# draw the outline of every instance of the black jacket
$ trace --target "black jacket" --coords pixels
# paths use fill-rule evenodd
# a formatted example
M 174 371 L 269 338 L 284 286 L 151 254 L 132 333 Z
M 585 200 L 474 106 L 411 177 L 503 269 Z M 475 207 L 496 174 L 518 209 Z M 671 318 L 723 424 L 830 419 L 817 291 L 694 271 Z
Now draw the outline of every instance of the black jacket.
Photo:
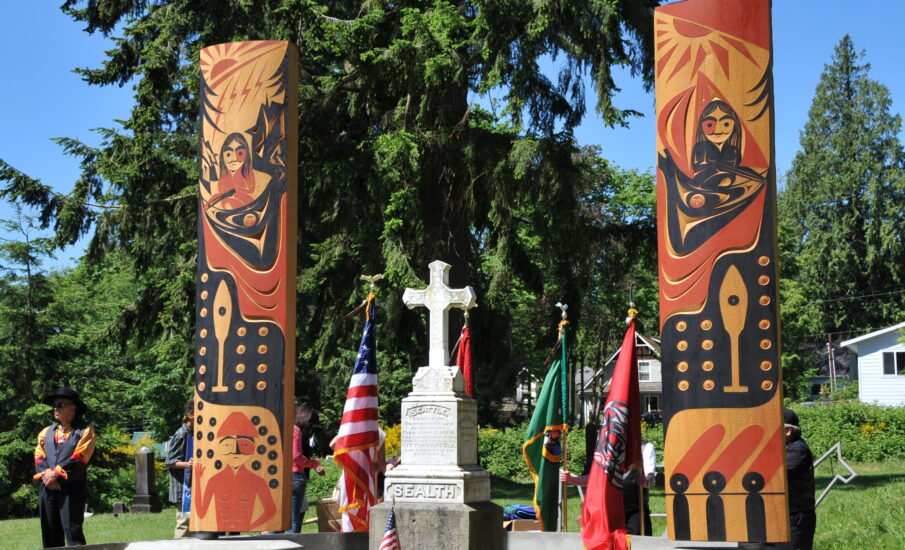
M 810 449 L 804 440 L 799 437 L 786 443 L 786 462 L 789 493 L 789 503 L 790 513 L 815 509 L 815 491 L 813 457 Z

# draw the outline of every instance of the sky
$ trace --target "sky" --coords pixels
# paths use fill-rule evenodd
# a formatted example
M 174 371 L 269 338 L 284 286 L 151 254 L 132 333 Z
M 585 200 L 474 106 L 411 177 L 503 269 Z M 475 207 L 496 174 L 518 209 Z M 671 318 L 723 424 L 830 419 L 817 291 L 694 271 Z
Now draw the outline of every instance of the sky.
M 61 148 L 50 140 L 55 137 L 77 138 L 92 146 L 100 143 L 100 137 L 91 129 L 115 126 L 114 119 L 128 119 L 132 100 L 132 88 L 88 86 L 72 70 L 79 67 L 99 67 L 112 42 L 100 35 L 91 36 L 58 9 L 59 1 L 7 2 L 0 35 L 0 64 L 5 84 L 0 87 L 0 104 L 5 105 L 0 136 L 0 159 L 61 192 L 70 190 L 79 173 L 78 159 L 65 156 Z M 846 0 L 773 0 L 774 85 L 776 169 L 779 176 L 790 169 L 818 80 L 840 38 L 849 33 L 857 49 L 864 50 L 871 69 L 869 76 L 887 87 L 892 95 L 892 113 L 905 113 L 905 72 L 902 60 L 905 49 L 896 37 L 902 32 L 905 4 L 900 0 L 873 1 L 868 10 Z M 606 128 L 590 108 L 597 98 L 587 97 L 588 113 L 575 134 L 580 145 L 600 145 L 603 156 L 619 167 L 652 171 L 655 161 L 654 94 L 645 92 L 640 81 L 620 72 L 615 81 L 623 90 L 614 101 L 619 108 L 637 110 L 646 116 L 632 120 L 628 128 Z M 57 254 L 56 259 L 45 264 L 50 267 L 70 266 L 84 252 L 84 240 Z M 0 220 L 12 217 L 10 206 L 0 203 Z M 11 234 L 0 232 L 0 238 L 12 238 Z

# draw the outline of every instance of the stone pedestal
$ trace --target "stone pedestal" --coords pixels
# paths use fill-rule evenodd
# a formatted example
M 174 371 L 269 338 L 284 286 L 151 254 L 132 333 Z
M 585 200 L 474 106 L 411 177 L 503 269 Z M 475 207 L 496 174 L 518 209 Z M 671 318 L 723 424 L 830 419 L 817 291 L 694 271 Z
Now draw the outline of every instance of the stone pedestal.
M 414 544 L 417 548 L 446 549 L 502 549 L 502 509 L 490 501 L 490 475 L 478 465 L 477 448 L 477 404 L 464 393 L 464 380 L 457 367 L 422 367 L 413 380 L 414 389 L 402 403 L 402 460 L 400 465 L 386 473 L 384 503 L 372 509 L 370 521 L 370 549 L 379 547 L 391 505 L 395 502 L 397 527 L 403 547 Z
M 402 548 L 409 548 L 439 550 L 503 550 L 502 508 L 490 502 L 477 502 L 465 504 L 416 503 L 408 502 L 401 503 L 397 501 L 395 506 L 397 528 Z M 386 501 L 371 509 L 370 524 L 369 550 L 378 550 L 392 503 Z
M 489 474 L 478 465 L 477 446 L 476 402 L 463 394 L 464 381 L 457 367 L 422 367 L 413 382 L 416 389 L 402 402 L 401 465 L 386 474 L 385 499 L 400 502 L 420 502 L 465 503 L 490 500 L 490 487 Z

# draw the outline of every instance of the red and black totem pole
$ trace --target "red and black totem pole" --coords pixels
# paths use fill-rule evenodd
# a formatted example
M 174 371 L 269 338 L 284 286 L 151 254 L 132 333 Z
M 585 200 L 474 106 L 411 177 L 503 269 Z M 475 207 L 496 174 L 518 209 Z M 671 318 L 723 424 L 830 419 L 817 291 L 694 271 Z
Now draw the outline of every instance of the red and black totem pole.
M 292 425 L 295 368 L 297 111 L 298 54 L 294 45 L 283 41 L 251 41 L 210 46 L 201 51 L 200 159 L 196 325 L 195 425 L 191 520 L 191 531 L 274 531 L 288 528 L 291 478 L 285 457 L 291 457 Z
M 670 538 L 681 540 L 740 541 L 787 541 L 789 530 L 785 480 L 776 253 L 776 196 L 774 156 L 771 21 L 771 0 L 688 0 L 655 9 L 659 275 L 665 420 L 666 503 Z

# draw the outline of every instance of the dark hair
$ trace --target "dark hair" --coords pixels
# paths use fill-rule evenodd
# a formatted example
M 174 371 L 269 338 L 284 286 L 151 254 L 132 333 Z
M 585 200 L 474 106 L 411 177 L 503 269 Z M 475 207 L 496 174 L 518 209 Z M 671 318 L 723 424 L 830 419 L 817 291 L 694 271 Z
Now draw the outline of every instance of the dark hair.
M 317 410 L 312 407 L 305 405 L 297 407 L 295 417 L 295 425 L 299 427 L 302 433 L 306 435 L 311 433 L 312 430 L 319 420 L 319 414 Z
M 235 132 L 228 135 L 221 148 L 219 160 L 220 172 L 221 179 L 229 171 L 223 158 L 223 152 L 227 145 L 234 141 L 239 143 L 238 148 L 243 148 L 246 150 L 247 154 L 240 170 L 243 177 L 248 177 L 252 172 L 251 152 L 248 143 L 243 134 Z
M 702 129 L 702 124 L 706 118 L 716 110 L 720 109 L 728 115 L 735 121 L 735 125 L 731 134 L 726 142 L 737 149 L 741 149 L 741 127 L 739 118 L 737 114 L 729 104 L 722 100 L 716 99 L 707 105 L 702 112 L 699 118 L 696 133 L 695 143 L 699 143 L 708 139 Z
M 192 400 L 185 403 L 184 409 L 183 422 L 187 421 L 193 416 L 194 412 L 194 401 Z

